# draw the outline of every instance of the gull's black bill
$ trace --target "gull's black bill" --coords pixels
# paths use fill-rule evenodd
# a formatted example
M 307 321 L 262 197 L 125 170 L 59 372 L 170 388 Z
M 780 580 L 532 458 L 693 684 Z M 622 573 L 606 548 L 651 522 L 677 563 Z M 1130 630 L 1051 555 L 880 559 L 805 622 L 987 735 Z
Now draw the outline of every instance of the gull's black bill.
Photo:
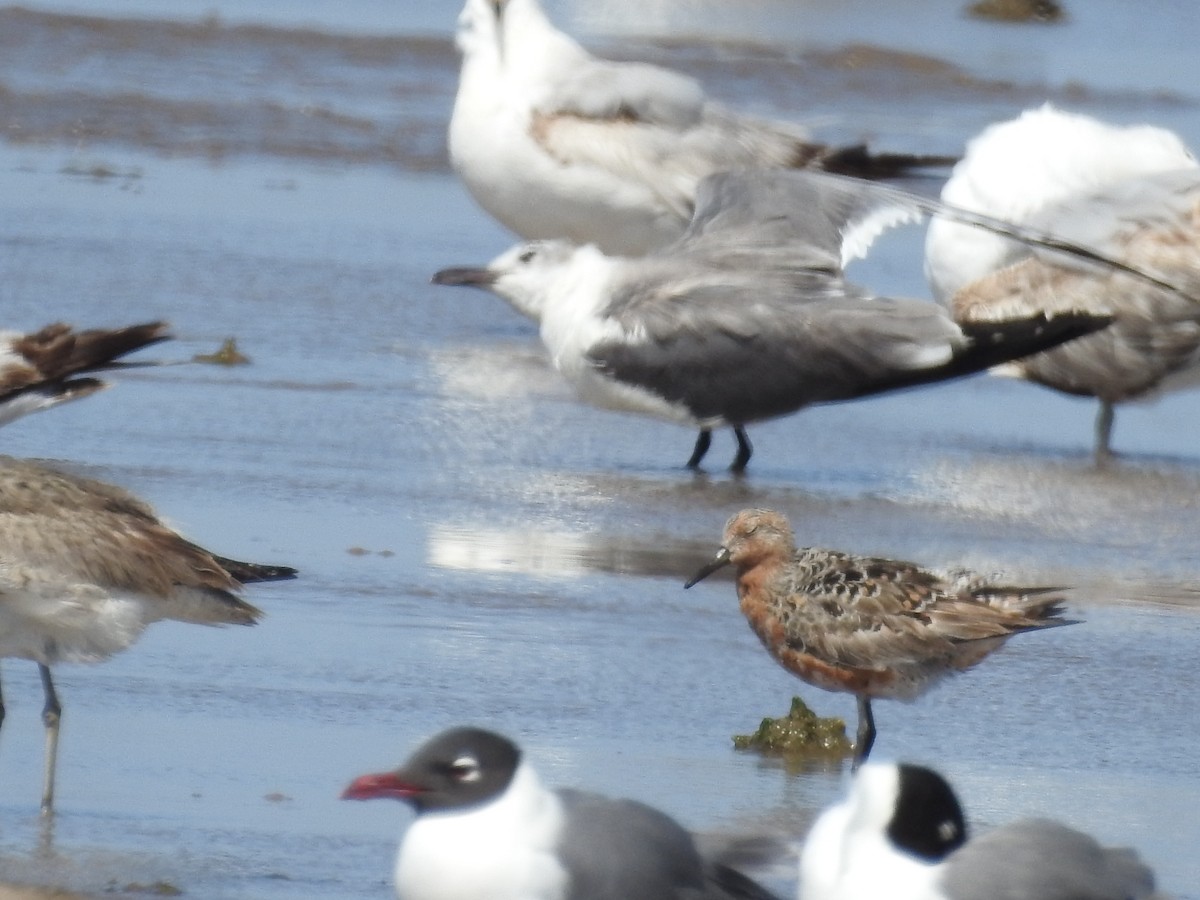
M 433 284 L 455 286 L 473 286 L 486 287 L 495 281 L 495 273 L 486 268 L 470 267 L 455 267 L 441 270 L 435 273 L 431 280 Z

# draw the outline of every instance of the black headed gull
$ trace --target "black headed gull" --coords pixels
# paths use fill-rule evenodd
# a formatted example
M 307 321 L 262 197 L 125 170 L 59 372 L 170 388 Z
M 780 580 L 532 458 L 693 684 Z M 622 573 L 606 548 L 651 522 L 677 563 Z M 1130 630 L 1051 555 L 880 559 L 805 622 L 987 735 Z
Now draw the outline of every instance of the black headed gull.
M 805 128 L 742 116 L 707 98 L 698 82 L 678 73 L 649 64 L 612 62 L 594 57 L 550 22 L 536 0 L 468 0 L 458 20 L 457 42 L 464 61 L 449 131 L 450 159 L 479 205 L 523 239 L 565 239 L 575 243 L 591 243 L 610 254 L 639 255 L 662 247 L 681 236 L 688 224 L 698 183 L 707 175 L 732 168 L 810 167 L 868 177 L 897 175 L 915 166 L 948 166 L 952 158 L 869 154 L 863 146 L 833 148 L 811 142 Z
M 342 794 L 345 799 L 393 798 L 411 804 L 417 815 L 402 839 L 395 867 L 395 892 L 400 900 L 578 900 L 772 900 L 773 895 L 736 870 L 704 859 L 698 851 L 690 834 L 664 813 L 638 802 L 567 789 L 548 790 L 511 740 L 490 731 L 466 727 L 444 731 L 424 744 L 396 771 L 358 777 Z
M 801 854 L 799 900 L 1094 900 L 1141 900 L 1154 896 L 1154 875 L 1132 849 L 1103 847 L 1090 836 L 1051 820 L 1033 819 L 1015 822 L 968 841 L 965 821 L 958 799 L 944 778 L 929 768 L 904 764 L 867 764 L 857 771 L 847 799 L 823 813 L 813 825 Z
M 1200 297 L 1200 165 L 1178 137 L 1165 129 L 1149 126 L 1120 127 L 1046 106 L 986 129 L 972 140 L 941 195 L 944 202 L 1054 233 L 1171 281 L 1193 297 Z M 1109 458 L 1114 406 L 1200 381 L 1200 302 L 1120 275 L 1104 280 L 1076 271 L 996 234 L 935 218 L 927 237 L 926 268 L 936 296 L 949 305 L 959 321 L 977 321 L 1065 308 L 1113 313 L 1114 326 L 1084 340 L 999 367 L 999 372 L 1100 401 L 1094 449 L 1098 462 Z
M 715 557 L 684 586 L 689 588 L 726 564 L 736 568 L 739 606 L 767 650 L 783 667 L 806 682 L 830 691 L 854 693 L 859 715 L 854 761 L 857 766 L 867 758 L 875 737 L 871 698 L 914 700 L 950 674 L 972 668 L 1017 633 L 1066 624 L 1055 588 L 1003 586 L 963 571 L 949 578 L 904 561 L 856 556 L 837 551 L 796 546 L 790 524 L 782 514 L 768 509 L 746 509 L 731 517 L 725 527 L 722 545 Z
M 1034 312 L 996 321 L 959 325 L 938 303 L 879 297 L 843 278 L 843 264 L 864 253 L 876 236 L 888 226 L 918 219 L 938 204 L 883 185 L 823 173 L 761 171 L 714 175 L 702 185 L 695 214 L 683 239 L 661 251 L 639 258 L 609 257 L 592 245 L 578 247 L 562 240 L 519 244 L 482 268 L 446 269 L 433 276 L 437 284 L 482 286 L 507 300 L 515 309 L 539 322 L 541 336 L 554 364 L 584 399 L 599 406 L 654 415 L 701 429 L 688 467 L 697 467 L 709 446 L 711 428 L 731 426 L 740 446 L 732 467 L 741 472 L 752 455 L 744 425 L 790 413 L 812 404 L 842 401 L 973 373 L 1104 327 L 1105 315 Z
M 169 339 L 166 323 L 153 322 L 120 328 L 76 330 L 64 323 L 54 323 L 32 333 L 0 331 L 0 425 L 6 424 L 24 415 L 89 395 L 107 387 L 106 382 L 90 376 L 94 373 L 128 367 L 134 364 L 119 361 L 121 357 L 147 346 Z
M 0 456 L 0 534 L 4 563 L 0 568 L 0 656 L 34 660 L 39 666 L 45 699 L 46 750 L 42 810 L 52 810 L 61 708 L 49 667 L 60 662 L 98 662 L 131 646 L 150 623 L 166 619 L 207 625 L 254 624 L 262 612 L 237 596 L 244 583 L 293 578 L 295 569 L 235 561 L 219 557 L 185 539 L 162 523 L 150 507 L 123 489 L 26 460 Z

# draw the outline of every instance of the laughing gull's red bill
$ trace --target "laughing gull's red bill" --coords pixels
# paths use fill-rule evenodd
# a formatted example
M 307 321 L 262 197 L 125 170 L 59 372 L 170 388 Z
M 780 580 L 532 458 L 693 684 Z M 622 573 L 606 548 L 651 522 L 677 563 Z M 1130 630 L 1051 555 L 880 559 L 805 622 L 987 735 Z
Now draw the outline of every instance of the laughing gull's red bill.
M 356 778 L 342 794 L 345 799 L 394 798 L 413 806 L 417 817 L 403 835 L 395 865 L 395 892 L 400 900 L 758 900 L 774 900 L 774 895 L 735 869 L 703 858 L 689 833 L 664 813 L 638 802 L 567 789 L 548 790 L 511 740 L 490 731 L 465 727 L 442 732 L 421 746 L 398 770 Z
M 967 375 L 1103 328 L 1110 317 L 1087 312 L 1028 313 L 986 322 L 958 324 L 942 306 L 925 300 L 882 298 L 844 278 L 843 265 L 866 252 L 877 235 L 892 225 L 919 220 L 930 211 L 951 212 L 938 203 L 880 184 L 815 172 L 743 172 L 713 176 L 702 185 L 696 212 L 685 236 L 665 250 L 640 258 L 610 257 L 593 246 L 577 247 L 562 241 L 531 242 L 512 248 L 485 267 L 444 269 L 433 276 L 436 284 L 485 287 L 540 324 L 540 334 L 554 364 L 586 401 L 608 408 L 653 415 L 700 429 L 688 467 L 697 468 L 708 449 L 713 427 L 732 427 L 739 446 L 731 469 L 742 472 L 752 453 L 745 425 L 788 414 L 813 404 L 837 402 Z M 1083 247 L 1073 247 L 975 215 L 963 214 L 966 220 L 1052 245 L 1095 268 L 1103 278 L 1113 264 Z
M 1040 229 L 1097 249 L 1124 262 L 1167 279 L 1194 296 L 1200 295 L 1200 164 L 1176 134 L 1151 125 L 1118 126 L 1046 105 L 989 127 L 972 140 L 941 194 L 944 202 Z M 1118 274 L 1103 280 L 1062 267 L 1061 260 L 1047 260 L 1029 247 L 988 232 L 935 217 L 927 235 L 926 268 L 934 294 L 963 322 L 1062 309 L 1089 310 L 1115 315 L 1113 326 L 1096 335 L 998 367 L 997 373 L 1019 377 L 1073 395 L 1093 397 L 1099 401 L 1094 450 L 1098 463 L 1110 459 L 1115 404 L 1151 398 L 1200 383 L 1200 302 Z
M 743 509 L 726 523 L 722 545 L 715 558 L 684 585 L 688 588 L 727 564 L 735 567 L 740 608 L 766 649 L 782 666 L 806 682 L 830 691 L 852 693 L 857 697 L 858 723 L 854 765 L 860 765 L 868 756 L 876 735 L 871 698 L 915 700 L 944 678 L 977 665 L 1013 635 L 1069 623 L 1061 615 L 1059 588 L 1004 586 L 965 571 L 944 576 L 904 561 L 856 556 L 832 550 L 796 546 L 791 526 L 782 514 L 768 509 Z
M 1008 824 L 969 841 L 964 815 L 955 793 L 943 777 L 932 769 L 908 764 L 865 764 L 856 774 L 847 799 L 824 812 L 813 825 L 801 854 L 799 900 L 1082 900 L 1147 900 L 1156 895 L 1154 874 L 1131 848 L 1104 848 L 1093 837 L 1048 819 L 1029 819 Z
M 805 127 L 744 116 L 709 99 L 695 79 L 655 65 L 597 59 L 550 22 L 536 0 L 467 0 L 458 20 L 457 43 L 464 60 L 449 130 L 450 159 L 474 198 L 490 214 L 523 239 L 565 239 L 575 243 L 592 243 L 608 254 L 639 255 L 662 248 L 682 235 L 692 214 L 697 185 L 706 176 L 725 169 L 809 167 L 865 177 L 893 177 L 919 167 L 947 167 L 953 157 L 871 153 L 862 145 L 832 147 L 813 142 Z

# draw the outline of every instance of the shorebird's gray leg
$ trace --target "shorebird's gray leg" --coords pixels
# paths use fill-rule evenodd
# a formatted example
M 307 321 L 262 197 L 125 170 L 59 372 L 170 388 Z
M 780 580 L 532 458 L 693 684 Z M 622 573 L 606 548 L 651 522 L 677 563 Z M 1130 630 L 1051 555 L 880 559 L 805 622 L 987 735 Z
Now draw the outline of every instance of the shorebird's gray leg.
M 861 695 L 856 695 L 858 710 L 858 722 L 857 733 L 852 764 L 852 769 L 857 770 L 868 757 L 876 736 L 876 732 L 872 710 L 869 697 Z
M 686 468 L 697 469 L 709 449 L 711 442 L 711 430 L 707 429 L 701 429 L 697 438 L 692 455 L 686 463 Z
M 39 671 L 43 685 L 45 702 L 42 714 L 46 732 L 44 783 L 41 809 L 44 816 L 52 813 L 61 707 L 53 683 L 50 670 L 46 665 L 39 663 Z
M 1101 399 L 1095 425 L 1095 460 L 1098 467 L 1112 461 L 1111 436 L 1114 419 L 1114 405 L 1110 402 Z
M 753 449 L 744 429 L 742 426 L 733 426 L 733 430 L 738 444 L 738 450 L 734 460 L 730 467 L 731 472 L 739 473 L 744 471 L 752 455 Z

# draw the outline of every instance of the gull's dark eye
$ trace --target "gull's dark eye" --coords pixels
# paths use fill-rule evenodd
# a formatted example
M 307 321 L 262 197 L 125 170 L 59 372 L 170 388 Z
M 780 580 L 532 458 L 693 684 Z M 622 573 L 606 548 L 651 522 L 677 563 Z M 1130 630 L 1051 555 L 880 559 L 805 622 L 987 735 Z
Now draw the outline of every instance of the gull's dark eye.
M 537 253 L 535 249 L 529 249 L 521 253 L 518 259 L 521 264 L 528 263 L 536 257 Z

